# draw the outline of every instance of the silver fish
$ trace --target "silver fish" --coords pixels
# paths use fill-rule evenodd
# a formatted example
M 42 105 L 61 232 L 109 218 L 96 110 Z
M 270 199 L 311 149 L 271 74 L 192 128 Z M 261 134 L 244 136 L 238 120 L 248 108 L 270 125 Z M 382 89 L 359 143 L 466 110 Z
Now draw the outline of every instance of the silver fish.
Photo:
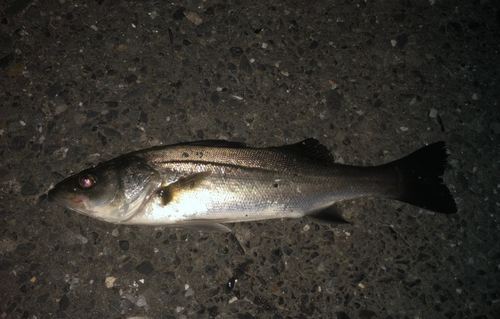
M 314 139 L 308 139 L 298 143 L 278 147 L 250 148 L 240 143 L 223 141 L 200 141 L 153 148 L 130 153 L 83 171 L 60 182 L 49 193 L 49 197 L 61 205 L 76 212 L 111 223 L 122 224 L 184 227 L 208 231 L 231 231 L 220 223 L 228 223 L 281 218 L 296 218 L 307 216 L 315 220 L 329 222 L 346 222 L 333 204 L 339 201 L 365 196 L 377 196 L 401 201 L 440 213 L 451 214 L 457 211 L 455 201 L 442 179 L 447 156 L 444 142 L 439 142 L 426 146 L 403 158 L 383 165 L 366 167 L 336 164 L 327 148 Z

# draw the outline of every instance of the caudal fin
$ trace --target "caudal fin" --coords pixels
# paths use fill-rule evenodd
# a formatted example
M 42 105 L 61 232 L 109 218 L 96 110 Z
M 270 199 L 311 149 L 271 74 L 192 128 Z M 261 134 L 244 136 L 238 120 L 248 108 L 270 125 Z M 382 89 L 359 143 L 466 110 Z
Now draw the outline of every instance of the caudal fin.
M 403 158 L 386 165 L 394 165 L 400 173 L 403 181 L 402 195 L 394 199 L 437 212 L 447 214 L 457 213 L 456 204 L 449 190 L 442 179 L 447 161 L 447 155 L 444 141 L 440 141 L 422 148 Z

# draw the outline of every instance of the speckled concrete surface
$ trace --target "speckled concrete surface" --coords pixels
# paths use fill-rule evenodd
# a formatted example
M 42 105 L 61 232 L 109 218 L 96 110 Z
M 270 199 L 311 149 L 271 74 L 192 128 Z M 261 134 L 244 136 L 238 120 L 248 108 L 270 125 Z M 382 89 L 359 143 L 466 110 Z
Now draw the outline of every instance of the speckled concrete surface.
M 499 179 L 499 64 L 500 15 L 496 1 L 248 1 L 56 1 L 4 0 L 0 2 L 0 290 L 0 318 L 455 318 L 500 318 Z M 127 152 L 162 144 L 204 139 L 243 141 L 252 146 L 270 146 L 294 142 L 314 136 L 332 150 L 337 162 L 361 165 L 378 164 L 394 160 L 434 141 L 445 140 L 451 153 L 445 179 L 458 203 L 459 213 L 447 217 L 394 201 L 371 198 L 341 204 L 345 216 L 354 224 L 333 227 L 304 219 L 234 224 L 230 234 L 111 225 L 68 211 L 47 201 L 46 192 L 65 176 Z

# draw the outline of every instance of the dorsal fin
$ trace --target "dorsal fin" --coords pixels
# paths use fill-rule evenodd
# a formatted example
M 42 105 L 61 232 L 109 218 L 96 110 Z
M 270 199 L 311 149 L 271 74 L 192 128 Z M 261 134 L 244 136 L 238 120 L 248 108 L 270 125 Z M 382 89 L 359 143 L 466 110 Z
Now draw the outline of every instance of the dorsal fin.
M 334 163 L 334 158 L 330 151 L 322 144 L 317 140 L 313 138 L 309 138 L 297 143 L 275 147 L 270 147 L 270 148 L 284 151 L 296 154 L 310 158 L 315 160 L 329 162 Z
M 234 148 L 247 148 L 247 147 L 244 143 L 240 142 L 236 142 L 221 140 L 202 140 L 200 141 L 186 142 L 175 144 L 176 146 L 180 146 L 184 145 L 189 146 L 205 146 L 213 147 Z
M 327 148 L 317 140 L 313 138 L 309 138 L 300 142 L 292 144 L 280 146 L 267 147 L 267 149 L 275 149 L 317 160 L 331 163 L 335 162 L 333 156 Z M 206 146 L 211 147 L 234 148 L 249 148 L 243 142 L 234 142 L 222 140 L 204 140 L 202 141 L 198 141 L 175 144 L 177 146 L 183 145 L 188 146 Z

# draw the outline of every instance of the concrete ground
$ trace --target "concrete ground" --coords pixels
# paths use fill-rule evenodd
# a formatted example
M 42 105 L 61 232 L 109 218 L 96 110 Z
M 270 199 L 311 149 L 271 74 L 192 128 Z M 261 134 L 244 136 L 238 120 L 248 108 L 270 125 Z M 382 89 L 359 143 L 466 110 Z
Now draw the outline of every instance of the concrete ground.
M 11 318 L 419 318 L 500 318 L 499 163 L 500 118 L 499 113 L 500 19 L 499 2 L 483 0 L 323 1 L 139 1 L 1 0 L 0 7 L 0 318 Z M 205 139 L 225 139 L 259 147 L 293 143 L 309 137 L 317 138 L 332 151 L 338 163 L 373 165 L 395 160 L 429 143 L 444 139 L 451 154 L 445 177 L 460 210 L 454 215 L 437 214 L 395 201 L 367 198 L 341 204 L 344 215 L 353 224 L 334 227 L 304 219 L 231 224 L 232 234 L 201 233 L 191 230 L 112 225 L 69 211 L 47 200 L 47 191 L 66 176 L 125 153 L 157 145 Z

